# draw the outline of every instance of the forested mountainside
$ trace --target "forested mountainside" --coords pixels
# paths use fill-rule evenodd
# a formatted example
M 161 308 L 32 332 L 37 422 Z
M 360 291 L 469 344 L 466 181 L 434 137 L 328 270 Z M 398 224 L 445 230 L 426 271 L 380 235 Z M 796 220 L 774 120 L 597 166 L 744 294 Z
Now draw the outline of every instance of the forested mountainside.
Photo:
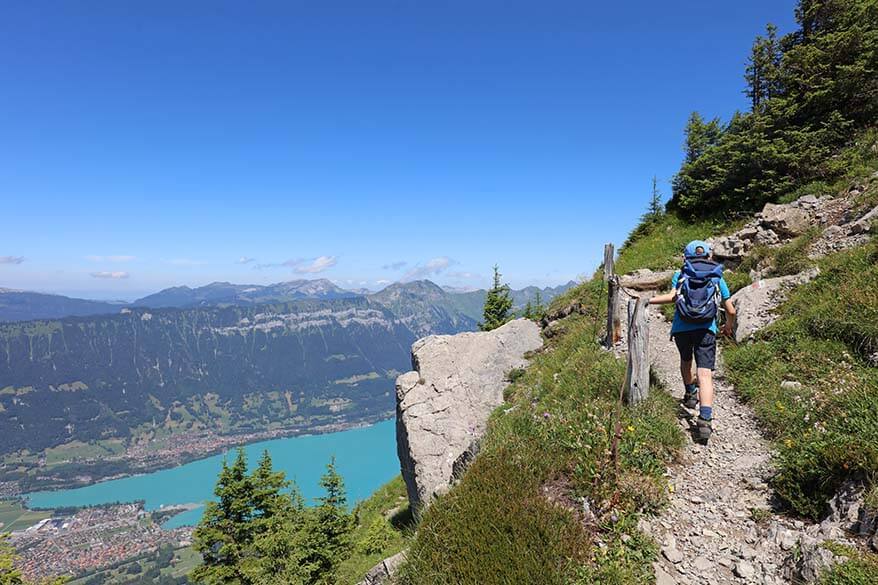
M 113 313 L 92 316 L 0 323 L 0 425 L 9 430 L 0 449 L 7 466 L 1 479 L 18 479 L 16 465 L 31 470 L 38 468 L 42 451 L 66 445 L 61 460 L 130 455 L 137 444 L 150 443 L 150 453 L 163 448 L 176 454 L 175 437 L 198 435 L 199 447 L 190 453 L 205 453 L 215 435 L 271 433 L 280 430 L 301 430 L 375 420 L 389 415 L 393 409 L 392 386 L 396 374 L 409 368 L 409 348 L 417 338 L 432 334 L 447 334 L 476 329 L 485 291 L 461 294 L 447 291 L 429 281 L 400 282 L 368 296 L 347 292 L 324 280 L 287 282 L 263 287 L 217 283 L 205 287 L 169 289 L 150 297 L 156 305 L 174 302 L 197 306 L 154 308 L 106 304 Z M 256 304 L 256 299 L 285 299 L 297 295 L 325 297 Z M 99 445 L 76 454 L 75 444 Z M 556 294 L 555 289 L 543 289 L 547 301 Z
M 389 412 L 393 404 L 389 391 L 396 373 L 408 367 L 408 350 L 416 335 L 386 308 L 363 299 L 305 301 L 275 305 L 182 310 L 126 310 L 125 314 L 0 325 L 0 418 L 4 429 L 3 454 L 20 449 L 38 450 L 72 440 L 86 441 L 128 436 L 134 428 L 174 416 L 175 408 L 181 405 L 188 411 L 214 417 L 224 431 L 247 430 L 260 420 L 306 422 L 310 418 L 353 419 L 380 412 Z

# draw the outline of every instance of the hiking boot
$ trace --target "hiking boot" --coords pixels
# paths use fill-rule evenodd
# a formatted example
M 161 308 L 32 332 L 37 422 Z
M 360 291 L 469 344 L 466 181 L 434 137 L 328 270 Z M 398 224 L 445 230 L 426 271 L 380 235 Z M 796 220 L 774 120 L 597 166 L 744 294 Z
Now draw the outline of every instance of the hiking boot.
M 695 409 L 698 404 L 698 394 L 697 390 L 692 392 L 685 392 L 684 397 L 682 401 L 683 406 L 688 409 Z
M 707 443 L 712 433 L 712 420 L 708 420 L 703 418 L 699 416 L 696 422 L 696 431 L 697 437 L 701 442 Z

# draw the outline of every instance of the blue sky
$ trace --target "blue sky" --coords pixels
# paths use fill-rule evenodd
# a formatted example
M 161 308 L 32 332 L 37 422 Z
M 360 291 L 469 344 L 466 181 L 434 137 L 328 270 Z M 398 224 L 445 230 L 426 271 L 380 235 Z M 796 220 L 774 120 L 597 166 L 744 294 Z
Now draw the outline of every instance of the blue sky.
M 682 155 L 682 128 L 691 110 L 725 118 L 746 106 L 742 75 L 751 41 L 771 21 L 784 33 L 792 29 L 794 0 L 715 2 L 520 2 L 479 1 L 151 2 L 32 1 L 5 5 L 0 27 L 0 182 L 3 216 L 0 244 L 0 286 L 95 297 L 131 299 L 166 286 L 204 284 L 218 279 L 252 284 L 324 276 L 344 286 L 374 288 L 391 281 L 424 276 L 454 286 L 484 286 L 496 261 L 512 286 L 559 284 L 596 268 L 604 241 L 620 243 L 642 213 L 655 174 L 666 197 Z

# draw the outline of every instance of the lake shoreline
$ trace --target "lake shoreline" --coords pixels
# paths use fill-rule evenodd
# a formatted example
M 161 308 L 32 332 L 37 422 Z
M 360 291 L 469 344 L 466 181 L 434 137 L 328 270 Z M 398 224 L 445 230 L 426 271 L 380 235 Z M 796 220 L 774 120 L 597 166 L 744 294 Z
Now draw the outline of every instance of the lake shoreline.
M 213 448 L 187 455 L 159 458 L 143 466 L 132 465 L 124 472 L 99 476 L 81 477 L 58 481 L 46 477 L 43 481 L 37 480 L 27 486 L 26 491 L 4 494 L 4 499 L 19 499 L 27 509 L 37 510 L 42 508 L 30 508 L 28 495 L 33 493 L 57 491 L 81 488 L 121 479 L 154 473 L 159 471 L 171 469 L 227 452 L 232 449 L 270 440 L 317 435 L 322 435 L 367 427 L 395 418 L 395 411 L 388 411 L 376 415 L 372 415 L 356 420 L 321 424 L 306 428 L 296 427 L 278 429 L 253 433 L 221 435 L 213 437 L 221 439 L 222 443 Z

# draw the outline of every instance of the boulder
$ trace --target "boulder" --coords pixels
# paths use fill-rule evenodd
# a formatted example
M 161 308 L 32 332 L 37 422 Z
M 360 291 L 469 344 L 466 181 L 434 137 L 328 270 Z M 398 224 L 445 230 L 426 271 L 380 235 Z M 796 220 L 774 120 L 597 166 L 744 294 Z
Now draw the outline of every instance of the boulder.
M 759 228 L 754 239 L 756 244 L 767 246 L 773 246 L 781 243 L 781 239 L 776 232 L 770 229 L 763 228 Z
M 714 241 L 712 247 L 712 253 L 715 260 L 729 264 L 738 264 L 747 254 L 752 246 L 751 241 L 757 234 L 756 230 L 747 230 L 745 235 L 749 235 L 752 239 L 743 239 L 741 232 L 727 236 L 722 237 Z
M 625 275 L 620 278 L 621 285 L 626 288 L 639 291 L 656 290 L 669 288 L 671 280 L 675 271 L 671 270 L 659 271 L 655 272 L 648 269 L 641 269 Z
M 740 290 L 733 295 L 731 300 L 737 311 L 735 338 L 739 343 L 751 337 L 755 332 L 773 322 L 775 318 L 773 311 L 783 300 L 788 290 L 794 286 L 806 283 L 816 277 L 820 273 L 816 268 L 796 275 L 779 277 L 760 280 Z
M 358 585 L 378 585 L 383 583 L 387 583 L 394 574 L 405 559 L 405 551 L 401 551 L 395 555 L 381 561 L 367 572 L 363 580 L 358 583 Z
M 783 576 L 789 581 L 796 583 L 816 583 L 837 563 L 843 561 L 845 557 L 837 557 L 830 551 L 822 546 L 822 543 L 814 539 L 807 539 L 800 542 L 797 554 L 791 555 L 786 560 L 782 569 Z
M 771 230 L 784 237 L 793 237 L 803 234 L 811 225 L 811 218 L 808 212 L 796 205 L 792 204 L 777 204 L 767 203 L 763 209 L 759 217 L 761 225 L 765 228 Z
M 397 449 L 410 503 L 413 509 L 428 503 L 432 497 L 447 490 L 455 474 L 469 458 L 465 453 L 472 453 L 479 438 L 483 435 L 489 415 L 502 401 L 509 371 L 526 366 L 525 354 L 543 346 L 539 326 L 531 320 L 518 319 L 492 331 L 426 337 L 415 342 L 412 347 L 413 371 L 400 375 L 396 382 L 397 404 Z
M 878 205 L 850 226 L 850 232 L 855 235 L 858 234 L 869 233 L 878 223 Z

